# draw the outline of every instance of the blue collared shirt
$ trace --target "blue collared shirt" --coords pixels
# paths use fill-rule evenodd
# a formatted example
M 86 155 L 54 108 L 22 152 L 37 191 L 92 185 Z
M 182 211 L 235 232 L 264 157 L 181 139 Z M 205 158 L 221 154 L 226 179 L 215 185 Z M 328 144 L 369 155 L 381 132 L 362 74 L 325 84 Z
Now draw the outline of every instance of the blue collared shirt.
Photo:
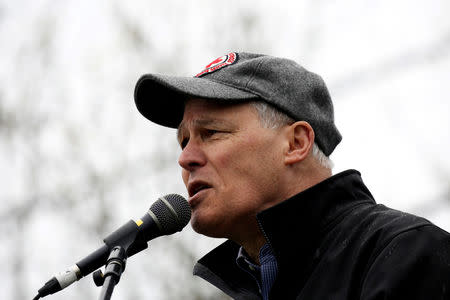
M 268 299 L 270 290 L 276 278 L 278 269 L 276 259 L 269 244 L 264 244 L 259 253 L 260 265 L 258 265 L 252 262 L 248 255 L 242 247 L 239 250 L 238 257 L 236 258 L 236 262 L 239 267 L 250 274 L 254 278 L 258 285 L 261 294 L 264 300 Z

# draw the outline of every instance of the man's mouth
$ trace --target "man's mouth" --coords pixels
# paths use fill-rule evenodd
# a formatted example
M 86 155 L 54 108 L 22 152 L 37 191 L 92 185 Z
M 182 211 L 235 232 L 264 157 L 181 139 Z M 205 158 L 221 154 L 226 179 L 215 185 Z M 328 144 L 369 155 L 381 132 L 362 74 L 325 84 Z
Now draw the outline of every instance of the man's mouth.
M 188 185 L 188 191 L 189 197 L 193 197 L 195 195 L 199 192 L 206 189 L 211 188 L 211 185 L 205 182 L 201 181 L 194 181 Z

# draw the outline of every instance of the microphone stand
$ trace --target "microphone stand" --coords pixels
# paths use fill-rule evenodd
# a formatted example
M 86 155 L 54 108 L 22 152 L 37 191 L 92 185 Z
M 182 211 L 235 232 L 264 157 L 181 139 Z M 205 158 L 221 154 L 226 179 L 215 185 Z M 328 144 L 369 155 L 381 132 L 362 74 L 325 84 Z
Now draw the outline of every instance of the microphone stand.
M 104 239 L 105 244 L 111 249 L 110 254 L 107 260 L 104 275 L 101 270 L 94 271 L 93 275 L 94 283 L 98 286 L 102 286 L 102 290 L 100 295 L 99 300 L 108 300 L 110 299 L 115 286 L 119 281 L 122 273 L 124 272 L 126 263 L 127 257 L 132 255 L 148 247 L 146 236 L 139 236 L 139 231 L 135 230 L 136 226 L 139 226 L 135 221 L 131 220 L 130 221 Z
M 111 249 L 110 254 L 107 260 L 104 275 L 101 270 L 94 271 L 93 275 L 94 283 L 98 286 L 102 286 L 102 290 L 100 295 L 99 300 L 108 300 L 110 299 L 115 286 L 119 282 L 121 275 L 125 269 L 127 257 L 132 255 L 148 247 L 146 238 L 138 236 L 139 232 L 135 230 L 135 226 L 139 226 L 135 221 L 131 220 L 130 221 L 104 239 L 105 244 Z
M 110 300 L 113 291 L 115 286 L 120 280 L 121 274 L 125 271 L 126 261 L 127 257 L 126 252 L 121 246 L 115 246 L 111 251 L 108 259 L 106 265 L 104 274 L 99 270 L 93 274 L 95 284 L 98 286 L 102 285 L 102 289 L 100 295 L 99 300 Z

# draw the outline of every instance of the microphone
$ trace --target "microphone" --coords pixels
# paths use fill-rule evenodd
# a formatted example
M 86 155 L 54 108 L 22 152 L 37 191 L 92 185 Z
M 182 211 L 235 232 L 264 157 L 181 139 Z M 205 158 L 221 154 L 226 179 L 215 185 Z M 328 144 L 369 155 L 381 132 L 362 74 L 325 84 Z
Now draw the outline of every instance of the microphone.
M 58 273 L 46 283 L 42 288 L 38 290 L 38 295 L 33 299 L 38 299 L 61 290 L 95 270 L 99 268 L 105 264 L 112 249 L 116 246 L 122 246 L 126 251 L 127 258 L 147 248 L 147 242 L 157 237 L 165 235 L 169 235 L 182 230 L 189 222 L 191 215 L 191 209 L 186 199 L 179 195 L 175 194 L 170 194 L 160 198 L 152 204 L 148 212 L 141 218 L 136 221 L 131 220 L 119 228 L 104 239 L 104 245 L 63 272 Z

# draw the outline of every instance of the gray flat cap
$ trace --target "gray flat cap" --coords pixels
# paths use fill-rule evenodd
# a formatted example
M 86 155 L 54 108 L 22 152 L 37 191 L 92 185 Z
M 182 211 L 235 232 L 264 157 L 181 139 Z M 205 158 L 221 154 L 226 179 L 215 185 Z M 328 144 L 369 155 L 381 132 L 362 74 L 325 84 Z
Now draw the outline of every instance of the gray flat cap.
M 307 70 L 291 60 L 271 56 L 247 53 L 229 53 L 208 64 L 203 71 L 193 77 L 183 77 L 154 74 L 143 75 L 136 84 L 134 96 L 137 108 L 148 119 L 158 124 L 169 127 L 177 128 L 183 117 L 185 100 L 191 98 L 200 98 L 223 102 L 234 103 L 246 101 L 264 101 L 278 109 L 297 121 L 306 121 L 314 128 L 316 142 L 325 155 L 330 155 L 342 138 L 334 123 L 334 116 L 333 105 L 327 87 L 320 76 Z

